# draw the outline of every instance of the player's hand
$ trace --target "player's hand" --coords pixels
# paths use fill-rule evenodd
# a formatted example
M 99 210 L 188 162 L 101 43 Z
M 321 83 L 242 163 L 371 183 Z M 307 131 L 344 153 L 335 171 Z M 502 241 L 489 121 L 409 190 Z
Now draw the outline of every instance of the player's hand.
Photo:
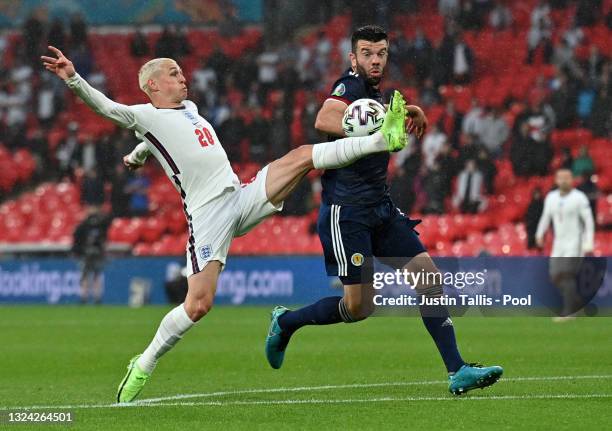
M 67 58 L 64 55 L 60 50 L 52 46 L 48 46 L 49 50 L 50 50 L 55 54 L 57 58 L 46 56 L 41 56 L 41 59 L 45 68 L 50 71 L 54 73 L 64 80 L 74 76 L 76 72 L 72 62 Z
M 426 131 L 428 126 L 428 120 L 425 114 L 421 108 L 415 105 L 408 105 L 406 108 L 408 116 L 407 127 L 407 133 L 411 133 L 415 132 L 417 138 L 422 138 Z
M 543 238 L 536 238 L 536 244 L 539 248 L 543 248 L 544 244 L 544 242 Z
M 129 155 L 127 155 L 123 157 L 123 162 L 126 167 L 131 171 L 134 171 L 142 167 L 145 164 L 142 164 L 136 163 L 130 160 Z

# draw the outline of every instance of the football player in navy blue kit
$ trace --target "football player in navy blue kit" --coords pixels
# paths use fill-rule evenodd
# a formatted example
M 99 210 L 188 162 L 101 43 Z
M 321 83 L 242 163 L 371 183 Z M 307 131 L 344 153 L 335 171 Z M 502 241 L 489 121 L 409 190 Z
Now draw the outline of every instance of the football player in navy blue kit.
M 387 169 L 390 153 L 378 153 L 366 157 L 346 167 L 326 170 L 322 177 L 322 202 L 319 213 L 318 228 L 328 275 L 339 277 L 344 287 L 344 295 L 324 298 L 315 303 L 297 310 L 292 310 L 279 306 L 274 309 L 269 333 L 266 342 L 266 355 L 271 367 L 278 369 L 282 364 L 286 348 L 291 336 L 304 325 L 324 325 L 342 322 L 351 323 L 366 319 L 374 310 L 371 276 L 364 276 L 363 267 L 365 259 L 375 257 L 393 258 L 394 267 L 414 272 L 438 273 L 437 268 L 413 228 L 420 222 L 408 218 L 397 209 L 390 197 L 387 182 Z M 381 27 L 369 25 L 355 31 L 352 36 L 351 66 L 333 86 L 316 119 L 315 128 L 335 138 L 344 137 L 342 120 L 345 109 L 355 100 L 367 98 L 384 103 L 379 87 L 388 57 L 389 44 L 386 32 Z M 458 395 L 472 389 L 492 385 L 504 372 L 500 366 L 485 367 L 464 362 L 457 348 L 453 324 L 445 305 L 421 305 L 420 310 L 424 324 L 436 344 L 449 374 L 449 391 Z M 408 118 L 407 125 L 409 133 L 414 132 L 420 139 L 427 126 L 427 118 L 418 106 L 410 105 L 406 107 Z M 424 283 L 415 286 L 418 295 L 433 298 L 443 295 L 442 285 Z

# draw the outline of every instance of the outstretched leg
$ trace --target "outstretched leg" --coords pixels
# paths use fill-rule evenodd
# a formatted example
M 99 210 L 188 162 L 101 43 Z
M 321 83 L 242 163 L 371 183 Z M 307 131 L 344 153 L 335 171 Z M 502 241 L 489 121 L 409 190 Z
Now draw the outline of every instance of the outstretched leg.
M 276 206 L 286 199 L 301 179 L 312 169 L 335 169 L 347 166 L 368 155 L 386 151 L 398 151 L 404 148 L 406 144 L 406 136 L 405 123 L 406 113 L 405 102 L 400 93 L 396 91 L 384 119 L 381 130 L 369 136 L 361 137 L 350 137 L 313 145 L 306 145 L 298 147 L 279 159 L 270 163 L 266 180 L 266 194 L 269 201 Z
M 188 278 L 188 292 L 184 303 L 171 310 L 162 320 L 158 329 L 152 341 L 142 354 L 133 358 L 128 366 L 128 372 L 119 386 L 117 396 L 117 401 L 123 403 L 133 401 L 143 388 L 153 371 L 160 357 L 174 347 L 182 337 L 192 326 L 209 312 L 212 307 L 218 278 L 222 264 L 218 261 L 210 261 L 202 271 Z

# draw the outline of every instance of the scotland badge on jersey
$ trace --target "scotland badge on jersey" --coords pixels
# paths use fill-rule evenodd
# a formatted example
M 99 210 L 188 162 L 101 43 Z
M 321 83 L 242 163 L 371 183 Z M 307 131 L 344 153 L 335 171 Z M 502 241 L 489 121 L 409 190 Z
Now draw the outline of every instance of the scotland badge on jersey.
M 199 248 L 199 253 L 200 257 L 204 260 L 208 260 L 212 255 L 212 249 L 211 245 L 207 244 L 209 245 L 205 245 Z

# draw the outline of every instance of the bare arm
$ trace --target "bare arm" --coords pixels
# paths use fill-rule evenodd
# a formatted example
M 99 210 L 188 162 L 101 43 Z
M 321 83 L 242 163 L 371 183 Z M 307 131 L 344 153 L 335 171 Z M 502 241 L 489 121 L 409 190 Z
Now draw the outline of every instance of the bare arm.
M 327 99 L 319 111 L 316 118 L 314 127 L 319 131 L 333 136 L 344 137 L 345 135 L 342 125 L 342 119 L 347 106 L 345 103 L 335 99 Z
M 87 81 L 78 75 L 71 61 L 57 48 L 49 46 L 49 49 L 58 57 L 41 56 L 42 61 L 45 68 L 59 76 L 68 86 L 80 98 L 96 113 L 114 122 L 120 126 L 126 128 L 133 128 L 136 124 L 135 116 L 130 107 L 113 101 L 105 96 L 104 94 L 90 86 Z

